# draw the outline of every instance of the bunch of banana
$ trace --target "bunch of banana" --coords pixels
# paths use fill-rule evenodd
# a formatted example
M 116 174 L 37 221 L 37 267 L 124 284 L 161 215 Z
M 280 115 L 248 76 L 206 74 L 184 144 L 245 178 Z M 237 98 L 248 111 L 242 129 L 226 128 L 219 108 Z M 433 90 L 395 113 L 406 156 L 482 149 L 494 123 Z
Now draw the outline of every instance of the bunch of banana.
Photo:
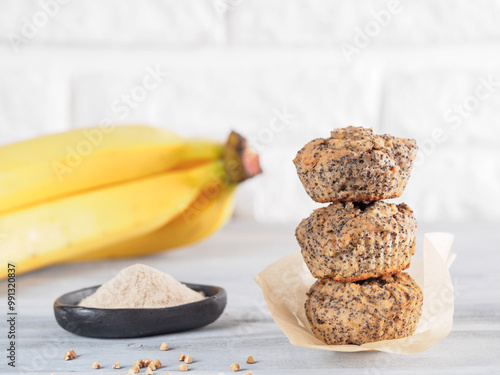
M 225 144 L 202 139 L 184 139 L 166 130 L 145 126 L 119 126 L 105 129 L 93 128 L 51 135 L 0 147 L 0 264 L 15 263 L 18 274 L 61 262 L 142 255 L 188 244 L 206 237 L 222 226 L 231 215 L 234 192 L 238 183 L 261 172 L 257 155 L 247 148 L 245 139 L 233 132 Z M 2 267 L 0 277 L 6 278 L 6 267 Z

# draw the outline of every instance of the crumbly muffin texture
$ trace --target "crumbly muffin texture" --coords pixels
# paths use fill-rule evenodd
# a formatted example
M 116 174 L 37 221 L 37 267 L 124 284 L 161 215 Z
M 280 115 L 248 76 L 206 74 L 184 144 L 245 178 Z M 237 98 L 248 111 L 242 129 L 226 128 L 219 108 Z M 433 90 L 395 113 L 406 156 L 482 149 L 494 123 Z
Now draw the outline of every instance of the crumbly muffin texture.
M 330 138 L 322 139 L 316 139 L 306 144 L 297 154 L 294 160 L 298 175 L 306 191 L 313 200 L 323 203 L 327 202 L 350 201 L 371 201 L 399 197 L 402 193 L 408 180 L 417 151 L 415 140 L 394 137 L 388 134 L 380 135 L 374 135 L 372 129 L 351 126 L 333 130 Z
M 420 288 L 408 274 L 403 272 L 395 275 L 388 275 L 352 283 L 342 283 L 330 279 L 318 280 L 310 289 L 305 305 L 306 315 L 312 330 L 317 338 L 330 345 L 360 344 L 383 340 L 396 339 L 410 336 L 415 332 L 417 324 L 422 313 L 423 294 Z
M 362 203 L 344 202 L 333 203 L 327 206 L 316 209 L 309 217 L 302 220 L 295 232 L 297 240 L 301 248 L 303 257 L 314 278 L 331 278 L 338 281 L 349 282 L 396 273 L 409 267 L 411 258 L 415 251 L 417 223 L 412 211 L 406 204 L 395 205 L 380 201 L 366 204 Z

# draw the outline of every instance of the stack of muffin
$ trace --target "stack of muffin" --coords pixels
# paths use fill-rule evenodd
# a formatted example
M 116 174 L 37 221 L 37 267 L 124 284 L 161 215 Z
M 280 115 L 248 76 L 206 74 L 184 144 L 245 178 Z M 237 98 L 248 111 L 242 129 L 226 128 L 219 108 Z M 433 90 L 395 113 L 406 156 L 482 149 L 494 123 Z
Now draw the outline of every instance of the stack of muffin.
M 359 127 L 349 127 L 332 131 L 330 138 L 312 140 L 301 149 L 294 160 L 298 175 L 306 191 L 314 201 L 324 203 L 331 202 L 328 206 L 317 209 L 296 228 L 296 235 L 304 259 L 310 271 L 317 280 L 309 291 L 305 306 L 306 314 L 313 332 L 317 338 L 328 344 L 357 344 L 406 337 L 413 334 L 421 314 L 423 295 L 419 287 L 407 273 L 401 271 L 409 267 L 411 258 L 415 252 L 416 230 L 417 224 L 412 211 L 405 203 L 397 205 L 384 202 L 380 199 L 399 197 L 405 188 L 417 150 L 415 140 L 398 138 L 388 135 L 375 135 L 372 130 Z

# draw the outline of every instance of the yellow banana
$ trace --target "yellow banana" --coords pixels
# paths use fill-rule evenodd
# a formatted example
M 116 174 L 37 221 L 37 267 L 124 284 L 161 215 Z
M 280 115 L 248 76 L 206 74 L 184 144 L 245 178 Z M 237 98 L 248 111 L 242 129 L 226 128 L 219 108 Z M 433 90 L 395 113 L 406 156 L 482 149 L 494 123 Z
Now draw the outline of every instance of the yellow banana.
M 185 210 L 198 195 L 204 186 L 225 173 L 221 162 L 213 162 L 194 168 L 165 173 L 114 186 L 79 194 L 51 202 L 34 206 L 5 215 L 0 218 L 0 232 L 5 234 L 4 239 L 0 244 L 1 264 L 9 262 L 17 263 L 18 274 L 57 262 L 65 261 L 74 257 L 118 242 L 130 239 L 155 230 Z
M 235 133 L 231 134 L 225 146 L 212 141 L 188 140 L 148 127 L 125 127 L 110 138 L 109 144 L 89 155 L 71 176 L 74 180 L 55 184 L 49 172 L 42 170 L 56 153 L 53 148 L 62 147 L 55 138 L 75 141 L 78 137 L 74 132 L 69 136 L 58 135 L 27 142 L 38 147 L 39 164 L 34 154 L 22 159 L 22 147 L 7 146 L 0 149 L 0 157 L 13 156 L 19 169 L 11 167 L 0 175 L 10 183 L 10 188 L 19 184 L 14 177 L 30 181 L 44 192 L 38 192 L 36 188 L 26 188 L 23 195 L 8 187 L 0 191 L 0 198 L 10 197 L 16 204 L 2 202 L 4 211 L 0 211 L 0 263 L 15 262 L 19 274 L 59 262 L 140 255 L 190 243 L 211 234 L 227 220 L 232 211 L 232 199 L 237 183 L 260 172 L 257 156 L 247 149 L 245 140 Z M 29 160 L 35 162 L 33 169 L 43 181 L 38 183 L 29 176 Z M 0 273 L 0 277 L 6 277 L 5 267 Z M 130 164 L 124 163 L 120 155 Z M 44 144 L 52 150 L 45 150 Z M 159 137 L 155 140 L 151 133 Z M 110 159 L 116 163 L 114 168 Z
M 94 128 L 77 130 L 42 137 L 5 146 L 0 148 L 0 214 L 36 203 L 45 202 L 66 195 L 114 183 L 135 179 L 176 168 L 185 163 L 220 159 L 222 152 L 222 144 L 213 141 L 184 139 L 168 131 L 148 126 L 117 126 L 109 128 Z
M 232 214 L 234 202 L 235 184 L 219 185 L 219 189 L 215 194 L 206 189 L 193 201 L 189 207 L 167 224 L 156 230 L 128 241 L 123 241 L 97 251 L 72 259 L 71 261 L 79 261 L 103 259 L 140 256 L 194 243 L 214 233 L 225 224 Z

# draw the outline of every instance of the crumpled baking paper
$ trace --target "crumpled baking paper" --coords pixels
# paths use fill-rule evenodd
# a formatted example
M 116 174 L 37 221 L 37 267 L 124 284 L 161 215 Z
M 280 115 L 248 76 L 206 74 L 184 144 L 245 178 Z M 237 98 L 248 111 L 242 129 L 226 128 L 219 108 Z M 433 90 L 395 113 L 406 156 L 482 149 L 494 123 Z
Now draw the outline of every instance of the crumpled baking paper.
M 293 345 L 323 350 L 349 352 L 378 350 L 391 353 L 414 354 L 425 351 L 447 336 L 451 330 L 453 321 L 454 301 L 454 290 L 449 272 L 449 268 L 456 256 L 451 250 L 453 235 L 449 233 L 426 233 L 424 239 L 424 258 L 412 258 L 410 269 L 406 270 L 422 289 L 424 297 L 422 314 L 415 333 L 412 336 L 400 339 L 379 341 L 360 345 L 327 345 L 315 337 L 310 328 L 305 313 L 304 305 L 306 298 L 306 293 L 315 281 L 304 262 L 300 252 L 295 252 L 284 257 L 269 266 L 254 278 L 262 289 L 266 303 L 274 320 L 283 331 Z

